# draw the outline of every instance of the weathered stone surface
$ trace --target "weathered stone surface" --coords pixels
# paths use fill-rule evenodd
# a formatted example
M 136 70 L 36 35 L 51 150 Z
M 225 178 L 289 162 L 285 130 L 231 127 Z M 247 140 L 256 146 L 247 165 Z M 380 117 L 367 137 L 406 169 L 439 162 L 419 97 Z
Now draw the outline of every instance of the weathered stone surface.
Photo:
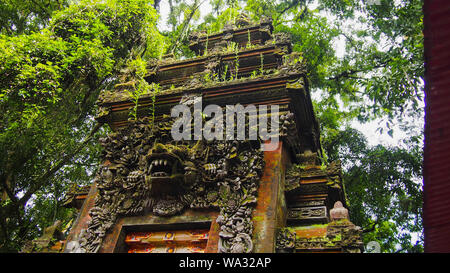
M 291 227 L 280 231 L 277 243 L 277 252 L 346 252 L 357 253 L 362 251 L 363 245 L 361 238 L 361 229 L 347 220 L 340 220 L 325 224 L 295 227 Z M 289 246 L 288 248 L 284 247 L 287 245 Z M 290 247 L 294 244 L 294 247 Z
M 295 248 L 296 235 L 295 234 L 291 229 L 287 228 L 281 228 L 278 232 L 276 240 L 276 251 L 280 253 L 289 253 L 294 252 Z
M 334 205 L 333 209 L 330 210 L 330 220 L 333 221 L 341 220 L 345 219 L 349 219 L 348 209 L 344 208 L 342 203 L 341 201 L 337 201 Z

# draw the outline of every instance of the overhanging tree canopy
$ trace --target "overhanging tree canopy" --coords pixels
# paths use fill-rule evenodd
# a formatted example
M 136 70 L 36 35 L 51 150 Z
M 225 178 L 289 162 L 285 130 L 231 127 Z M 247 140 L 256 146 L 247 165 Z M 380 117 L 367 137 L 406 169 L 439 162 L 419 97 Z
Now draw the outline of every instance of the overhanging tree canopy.
M 0 187 L 3 192 L 0 215 L 0 248 L 9 250 L 19 247 L 23 240 L 32 238 L 37 231 L 36 223 L 41 230 L 51 219 L 41 219 L 42 214 L 50 214 L 37 210 L 50 211 L 55 207 L 67 182 L 73 180 L 87 182 L 90 178 L 89 168 L 81 169 L 80 164 L 89 165 L 98 161 L 98 149 L 93 138 L 98 135 L 100 126 L 94 124 L 95 102 L 101 89 L 113 83 L 128 60 L 138 56 L 158 56 L 162 37 L 156 29 L 157 14 L 150 1 L 138 0 L 130 1 L 80 1 L 55 11 L 50 6 L 44 14 L 51 13 L 48 19 L 42 17 L 42 24 L 34 25 L 34 19 L 23 24 L 33 26 L 28 30 L 10 34 L 4 24 L 5 34 L 0 34 L 0 111 L 2 115 L 0 121 Z M 22 11 L 22 7 L 18 1 L 9 5 Z M 6 24 L 13 24 L 9 29 L 18 29 L 18 24 L 14 21 Z M 53 194 L 53 203 L 46 200 Z M 38 11 L 40 6 L 34 7 Z

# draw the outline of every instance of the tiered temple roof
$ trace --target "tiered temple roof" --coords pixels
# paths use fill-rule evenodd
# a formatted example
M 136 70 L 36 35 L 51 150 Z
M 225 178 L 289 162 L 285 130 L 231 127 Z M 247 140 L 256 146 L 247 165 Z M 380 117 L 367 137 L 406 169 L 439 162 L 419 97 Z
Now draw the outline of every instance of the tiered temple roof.
M 153 231 L 162 236 L 165 230 L 173 230 L 173 223 L 177 225 L 180 234 L 202 234 L 204 241 L 200 252 L 356 252 L 361 250 L 360 230 L 349 221 L 340 167 L 338 163 L 327 165 L 322 159 L 319 128 L 312 105 L 307 75 L 301 53 L 293 52 L 289 36 L 283 33 L 274 33 L 270 19 L 263 19 L 257 23 L 250 22 L 245 16 L 240 16 L 234 25 L 226 25 L 222 32 L 213 34 L 191 33 L 189 47 L 197 56 L 189 59 L 177 60 L 170 56 L 162 60 L 149 60 L 145 79 L 152 87 L 151 91 L 139 96 L 135 116 L 149 120 L 155 124 L 165 121 L 172 108 L 185 98 L 191 96 L 201 97 L 203 105 L 275 105 L 279 106 L 281 117 L 281 145 L 276 151 L 264 152 L 264 167 L 254 201 L 245 201 L 230 221 L 239 218 L 243 227 L 232 227 L 225 223 L 229 215 L 223 212 L 230 208 L 215 200 L 216 186 L 209 186 L 207 195 L 202 206 L 192 203 L 188 209 L 179 209 L 172 214 L 153 208 L 153 214 L 133 202 L 117 201 L 118 216 L 104 221 L 108 223 L 96 223 L 95 227 L 102 226 L 101 233 L 107 243 L 98 242 L 91 248 L 101 252 L 127 251 L 127 244 L 132 244 L 134 250 L 153 249 L 142 242 L 154 242 L 148 238 Z M 129 95 L 138 88 L 138 80 L 118 83 L 113 90 L 103 92 L 98 102 L 100 109 L 97 121 L 109 124 L 115 133 L 106 142 L 112 142 L 124 152 L 126 145 L 117 142 L 128 143 L 129 125 L 137 122 L 130 120 L 130 113 L 137 102 Z M 99 182 L 96 190 L 92 190 L 69 237 L 70 242 L 80 241 L 82 231 L 92 229 L 103 207 L 96 204 L 115 198 L 113 194 L 124 190 L 104 186 Z M 129 161 L 129 157 L 122 158 L 119 164 L 109 164 L 115 159 L 110 150 L 105 157 L 105 172 L 97 182 L 118 174 Z M 147 172 L 144 161 L 139 161 L 128 174 L 125 184 L 136 181 Z M 154 158 L 155 148 L 147 148 L 141 144 L 142 158 Z M 228 183 L 226 178 L 220 177 L 224 182 L 217 181 L 219 196 L 222 192 L 221 183 Z M 214 164 L 206 164 L 215 171 L 222 159 L 218 158 Z M 140 242 L 148 247 L 140 247 L 136 239 L 144 236 Z M 137 133 L 129 137 L 142 136 L 143 129 Z M 129 217 L 131 210 L 141 216 Z M 189 249 L 189 243 L 183 243 L 183 250 Z M 197 226 L 202 233 L 192 233 Z M 234 155 L 228 155 L 227 160 L 233 161 Z M 210 226 L 200 225 L 201 221 L 208 222 Z M 221 197 L 230 203 L 231 197 Z M 169 149 L 161 144 L 159 150 Z M 146 176 L 145 180 L 159 181 Z M 201 206 L 204 212 L 195 212 Z M 187 239 L 197 235 L 184 235 Z M 84 240 L 97 240 L 88 236 Z M 72 245 L 70 251 L 78 249 Z M 233 187 L 239 189 L 240 183 Z M 125 194 L 119 198 L 128 198 Z M 152 199 L 155 203 L 160 199 Z

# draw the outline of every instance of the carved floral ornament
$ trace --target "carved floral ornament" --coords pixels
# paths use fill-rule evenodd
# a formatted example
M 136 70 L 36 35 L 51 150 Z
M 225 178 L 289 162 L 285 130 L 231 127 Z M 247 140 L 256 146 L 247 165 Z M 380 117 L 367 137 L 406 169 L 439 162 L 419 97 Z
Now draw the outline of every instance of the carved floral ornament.
M 91 219 L 86 230 L 79 236 L 77 252 L 97 252 L 107 232 L 115 223 L 118 217 L 138 215 L 149 213 L 163 217 L 169 217 L 181 213 L 188 208 L 194 209 L 207 208 L 218 209 L 220 213 L 216 221 L 220 225 L 219 252 L 249 253 L 253 250 L 252 235 L 253 226 L 251 215 L 257 200 L 258 184 L 264 168 L 263 154 L 260 141 L 230 141 L 220 140 L 174 141 L 170 134 L 173 120 L 169 117 L 153 124 L 147 117 L 136 121 L 130 121 L 127 126 L 100 140 L 103 150 L 104 165 L 100 168 L 95 179 L 98 192 L 94 206 L 89 212 Z M 288 120 L 293 117 L 289 115 L 281 120 Z
M 291 252 L 294 250 L 295 246 L 296 236 L 294 232 L 288 228 L 282 228 L 278 231 L 276 241 L 276 246 L 277 252 Z

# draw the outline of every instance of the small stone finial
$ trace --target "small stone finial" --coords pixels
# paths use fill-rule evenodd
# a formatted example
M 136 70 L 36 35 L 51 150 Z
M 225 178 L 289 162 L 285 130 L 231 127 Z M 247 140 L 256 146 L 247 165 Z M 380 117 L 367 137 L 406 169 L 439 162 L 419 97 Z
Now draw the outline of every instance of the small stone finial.
M 340 201 L 336 201 L 338 202 L 335 202 L 333 209 L 330 210 L 330 217 L 331 221 L 335 221 L 345 219 L 349 219 L 348 209 L 344 208 L 342 202 Z

